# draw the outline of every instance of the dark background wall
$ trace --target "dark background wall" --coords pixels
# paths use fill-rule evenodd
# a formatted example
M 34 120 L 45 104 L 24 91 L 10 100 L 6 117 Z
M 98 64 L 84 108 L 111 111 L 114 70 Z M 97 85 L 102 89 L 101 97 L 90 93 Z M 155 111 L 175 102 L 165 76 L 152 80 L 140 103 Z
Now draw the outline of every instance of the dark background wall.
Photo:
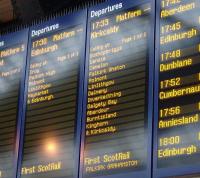
M 29 26 L 38 22 L 43 19 L 47 19 L 57 15 L 74 11 L 99 3 L 106 1 L 107 0 L 0 0 L 0 34 L 1 34 L 14 31 L 24 27 L 25 26 Z

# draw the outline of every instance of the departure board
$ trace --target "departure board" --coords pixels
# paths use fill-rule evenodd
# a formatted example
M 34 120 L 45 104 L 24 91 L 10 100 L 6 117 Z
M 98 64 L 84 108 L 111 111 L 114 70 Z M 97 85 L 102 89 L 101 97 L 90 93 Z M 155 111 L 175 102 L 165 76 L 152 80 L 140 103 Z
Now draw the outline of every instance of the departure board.
M 88 49 L 86 71 L 86 80 L 87 82 L 85 95 L 87 96 L 85 107 L 84 133 L 85 137 L 83 147 L 83 178 L 92 178 L 100 176 L 103 177 L 110 175 L 116 176 L 123 175 L 127 178 L 137 175 L 143 178 L 148 178 L 150 174 L 147 169 L 151 162 L 147 163 L 148 158 L 152 154 L 147 154 L 151 146 L 147 144 L 150 139 L 148 133 L 151 129 L 151 117 L 148 117 L 149 111 L 148 112 L 149 91 L 151 87 L 149 69 L 150 60 L 148 39 L 151 39 L 150 31 L 151 25 L 151 19 L 150 15 L 151 9 L 151 5 L 149 2 L 115 1 L 109 4 L 104 4 L 95 8 L 90 9 L 89 14 L 90 17 L 88 27 Z
M 181 175 L 192 172 L 200 172 L 199 168 L 200 156 L 200 131 L 199 127 L 200 113 L 200 65 L 199 61 L 200 51 L 199 30 L 200 22 L 200 1 L 196 0 L 192 0 L 188 1 L 184 0 L 162 0 L 157 3 L 160 8 L 159 20 L 160 19 L 158 28 L 159 32 L 158 41 L 159 48 L 156 69 L 157 80 L 156 82 L 155 121 L 156 121 L 155 132 L 155 164 L 156 169 L 162 170 L 173 169 L 176 171 L 169 171 L 165 172 L 165 176 L 170 175 Z M 161 172 L 155 177 L 159 177 L 163 174 Z M 195 171 L 195 165 L 197 169 Z
M 23 89 L 21 86 L 23 85 L 23 72 L 26 60 L 26 56 L 27 40 L 28 34 L 26 30 L 24 31 L 15 33 L 0 37 L 0 178 L 8 178 L 15 177 L 16 172 L 17 154 L 18 147 L 17 134 L 17 126 L 19 122 L 21 109 L 20 108 L 21 93 Z
M 23 153 L 21 173 L 21 178 L 70 178 L 77 177 L 78 172 L 79 152 L 80 136 L 77 135 L 77 128 L 80 122 L 79 117 L 79 97 L 82 87 L 79 82 L 81 78 L 80 72 L 84 62 L 86 27 L 86 12 L 78 12 L 80 13 L 64 16 L 62 17 L 36 27 L 31 28 L 30 33 L 31 37 L 30 44 L 30 49 L 28 57 L 29 62 L 28 69 L 28 74 L 27 91 L 24 136 Z

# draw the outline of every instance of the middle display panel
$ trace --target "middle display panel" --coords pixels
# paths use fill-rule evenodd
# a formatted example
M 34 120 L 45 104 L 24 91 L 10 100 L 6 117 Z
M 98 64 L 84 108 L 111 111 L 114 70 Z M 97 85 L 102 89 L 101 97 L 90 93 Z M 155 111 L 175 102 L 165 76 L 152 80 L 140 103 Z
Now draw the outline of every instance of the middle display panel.
M 154 41 L 153 10 L 154 5 L 149 1 L 133 1 L 126 0 L 124 1 L 112 1 L 90 9 L 89 11 L 88 30 L 87 60 L 86 71 L 85 99 L 83 129 L 82 152 L 80 174 L 81 178 L 107 177 L 119 178 L 124 177 L 129 178 L 133 177 L 147 178 L 151 177 L 151 151 L 152 117 L 152 108 L 153 104 L 152 93 L 152 89 Z
M 85 51 L 85 44 L 87 12 L 83 11 L 78 13 L 61 17 L 30 29 L 30 36 L 27 75 L 27 82 L 25 117 L 24 139 L 22 153 L 23 153 L 21 171 L 21 178 L 77 178 L 78 174 L 80 139 L 80 121 L 82 102 L 81 98 L 83 86 L 83 78 Z

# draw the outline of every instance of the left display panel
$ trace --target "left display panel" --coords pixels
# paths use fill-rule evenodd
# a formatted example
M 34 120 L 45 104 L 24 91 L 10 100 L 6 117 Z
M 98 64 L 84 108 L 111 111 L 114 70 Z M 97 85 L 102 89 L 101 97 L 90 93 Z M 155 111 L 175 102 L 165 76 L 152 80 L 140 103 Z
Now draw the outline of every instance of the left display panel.
M 22 30 L 24 31 L 17 32 L 7 35 L 0 37 L 0 178 L 12 178 L 16 177 L 17 164 L 19 143 L 19 131 L 16 130 L 20 124 L 21 117 L 22 111 L 22 105 L 24 85 L 24 77 L 26 61 L 26 57 L 28 38 L 28 30 Z
M 21 156 L 19 161 L 20 165 L 18 177 L 25 178 L 78 178 L 78 173 L 80 136 L 81 108 L 82 104 L 80 99 L 82 94 L 82 80 L 84 68 L 85 47 L 86 21 L 87 11 L 80 11 L 80 12 L 60 17 L 31 28 L 29 36 L 29 46 L 26 83 L 24 117 L 24 121 L 21 130 L 23 131 L 20 150 Z

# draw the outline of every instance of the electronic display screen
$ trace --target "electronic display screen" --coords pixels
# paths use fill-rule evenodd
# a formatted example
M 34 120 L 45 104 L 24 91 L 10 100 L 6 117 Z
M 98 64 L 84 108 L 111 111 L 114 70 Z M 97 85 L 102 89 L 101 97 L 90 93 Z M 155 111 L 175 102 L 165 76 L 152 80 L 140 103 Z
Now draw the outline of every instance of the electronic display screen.
M 200 110 L 200 64 L 199 60 L 200 54 L 199 31 L 200 15 L 200 1 L 194 0 L 189 1 L 183 0 L 160 0 L 160 4 L 159 45 L 160 45 L 156 70 L 158 77 L 156 88 L 158 88 L 156 109 L 155 111 L 156 115 L 155 119 L 157 123 L 156 132 L 157 132 L 156 147 L 157 156 L 156 157 L 157 165 L 155 165 L 158 169 L 165 168 L 176 168 L 184 166 L 185 170 L 187 166 L 198 165 L 200 160 L 200 114 L 199 116 Z M 172 174 L 169 170 L 167 174 Z
M 25 62 L 26 58 L 25 59 L 26 53 L 27 41 L 23 40 L 23 36 L 19 32 L 12 34 L 0 37 L 0 178 L 9 178 L 13 177 L 16 172 L 15 166 L 17 154 L 17 127 L 19 120 L 18 121 L 20 95 L 21 90 L 22 76 Z M 20 36 L 20 39 L 17 37 Z
M 26 108 L 23 156 L 21 174 L 21 178 L 73 178 L 76 171 L 75 166 L 77 160 L 75 150 L 77 117 L 78 113 L 78 99 L 80 86 L 79 85 L 80 70 L 82 58 L 84 52 L 85 28 L 82 21 L 78 24 L 74 24 L 73 20 L 74 16 L 73 16 L 71 25 L 64 25 L 60 22 L 48 28 L 45 25 L 45 28 L 31 31 L 31 50 L 29 54 L 29 58 L 30 62 L 29 66 L 28 85 L 28 92 Z M 66 24 L 66 19 L 69 20 L 68 16 L 63 18 Z
M 89 45 L 88 63 L 86 77 L 88 82 L 87 87 L 87 109 L 85 119 L 85 133 L 83 163 L 83 177 L 87 178 L 99 176 L 113 175 L 132 172 L 143 171 L 147 169 L 147 157 L 148 137 L 147 133 L 148 123 L 148 91 L 149 87 L 148 82 L 149 71 L 148 67 L 149 61 L 149 52 L 148 41 L 150 29 L 150 19 L 151 3 L 146 3 L 125 9 L 121 7 L 124 7 L 122 2 L 115 5 L 111 5 L 100 11 L 91 10 L 89 15 L 98 17 L 90 19 L 89 26 L 90 32 L 88 38 Z M 100 15 L 108 11 L 115 9 L 121 9 L 120 11 L 107 15 Z

